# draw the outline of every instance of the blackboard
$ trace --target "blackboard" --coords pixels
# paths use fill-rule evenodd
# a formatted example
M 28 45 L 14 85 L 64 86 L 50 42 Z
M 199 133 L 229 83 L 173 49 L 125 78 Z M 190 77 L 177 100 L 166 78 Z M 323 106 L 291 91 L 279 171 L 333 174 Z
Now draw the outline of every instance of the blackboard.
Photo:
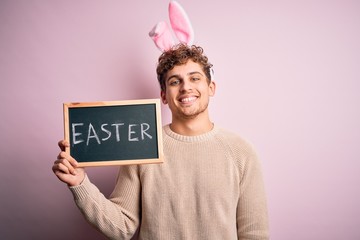
M 160 99 L 146 99 L 144 100 L 116 101 L 94 102 L 68 103 L 63 103 L 65 140 L 69 142 L 71 146 L 65 149 L 70 155 L 78 161 L 80 167 L 95 166 L 123 165 L 153 163 L 163 163 L 162 136 L 162 130 L 160 106 Z

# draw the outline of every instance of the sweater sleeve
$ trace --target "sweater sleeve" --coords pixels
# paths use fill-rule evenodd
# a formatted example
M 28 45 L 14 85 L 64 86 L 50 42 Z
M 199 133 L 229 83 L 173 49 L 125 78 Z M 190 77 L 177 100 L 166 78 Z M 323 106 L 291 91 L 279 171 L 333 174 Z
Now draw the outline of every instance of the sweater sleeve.
M 240 164 L 240 192 L 237 210 L 237 218 L 238 240 L 265 240 L 269 239 L 268 215 L 267 211 L 266 198 L 263 180 L 260 163 L 254 150 L 249 144 L 248 147 L 245 151 L 245 155 Z
M 137 172 L 138 171 L 136 166 L 125 166 L 120 168 L 115 188 L 108 200 L 95 185 L 91 183 L 88 177 L 86 176 L 82 184 L 74 187 L 70 187 L 70 189 L 73 194 L 76 204 L 81 211 L 88 222 L 110 239 L 131 239 L 135 232 L 139 224 L 140 208 L 140 181 Z

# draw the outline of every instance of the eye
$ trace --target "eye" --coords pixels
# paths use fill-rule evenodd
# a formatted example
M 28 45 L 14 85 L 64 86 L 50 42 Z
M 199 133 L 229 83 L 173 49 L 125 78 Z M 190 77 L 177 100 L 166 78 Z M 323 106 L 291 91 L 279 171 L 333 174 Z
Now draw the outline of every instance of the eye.
M 202 75 L 195 73 L 197 74 L 193 74 L 190 76 L 190 80 L 193 81 L 198 81 L 202 79 Z
M 174 79 L 170 81 L 169 82 L 170 87 L 171 86 L 175 86 L 179 84 L 180 82 L 180 80 L 178 79 Z

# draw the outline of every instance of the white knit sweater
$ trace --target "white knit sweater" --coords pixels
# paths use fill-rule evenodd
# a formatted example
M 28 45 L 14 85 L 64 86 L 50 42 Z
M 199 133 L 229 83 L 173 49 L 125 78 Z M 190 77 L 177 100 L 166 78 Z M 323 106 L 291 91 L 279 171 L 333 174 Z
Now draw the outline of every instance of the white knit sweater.
M 215 126 L 210 132 L 202 135 L 189 137 L 173 133 L 168 125 L 163 127 L 163 135 L 165 162 L 161 164 L 137 165 L 120 167 L 116 186 L 109 199 L 105 198 L 96 187 L 86 177 L 81 185 L 70 188 L 73 193 L 76 202 L 86 219 L 110 239 L 130 239 L 139 226 L 139 239 L 155 240 L 204 239 L 208 240 L 231 239 L 263 240 L 269 237 L 266 201 L 260 165 L 255 152 L 251 145 L 239 137 Z

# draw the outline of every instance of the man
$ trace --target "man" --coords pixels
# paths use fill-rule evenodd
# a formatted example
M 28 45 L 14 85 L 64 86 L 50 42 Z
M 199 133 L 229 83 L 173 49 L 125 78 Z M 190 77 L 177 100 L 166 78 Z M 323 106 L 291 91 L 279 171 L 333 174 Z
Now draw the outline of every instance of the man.
M 75 160 L 63 151 L 70 144 L 61 140 L 59 144 L 62 150 L 53 166 L 53 171 L 60 180 L 68 184 L 76 203 L 88 221 L 110 239 L 130 239 L 139 227 L 139 239 L 215 239 L 268 239 L 268 226 L 266 202 L 260 165 L 252 146 L 239 137 L 218 127 L 211 122 L 208 111 L 209 98 L 215 94 L 216 85 L 211 79 L 211 66 L 201 47 L 180 44 L 162 54 L 159 59 L 157 70 L 158 78 L 161 88 L 161 98 L 164 104 L 168 104 L 172 114 L 172 123 L 163 127 L 163 139 L 165 162 L 159 165 L 136 165 L 120 167 L 117 182 L 114 190 L 108 200 L 101 194 L 96 186 L 92 184 L 82 168 L 78 168 Z

